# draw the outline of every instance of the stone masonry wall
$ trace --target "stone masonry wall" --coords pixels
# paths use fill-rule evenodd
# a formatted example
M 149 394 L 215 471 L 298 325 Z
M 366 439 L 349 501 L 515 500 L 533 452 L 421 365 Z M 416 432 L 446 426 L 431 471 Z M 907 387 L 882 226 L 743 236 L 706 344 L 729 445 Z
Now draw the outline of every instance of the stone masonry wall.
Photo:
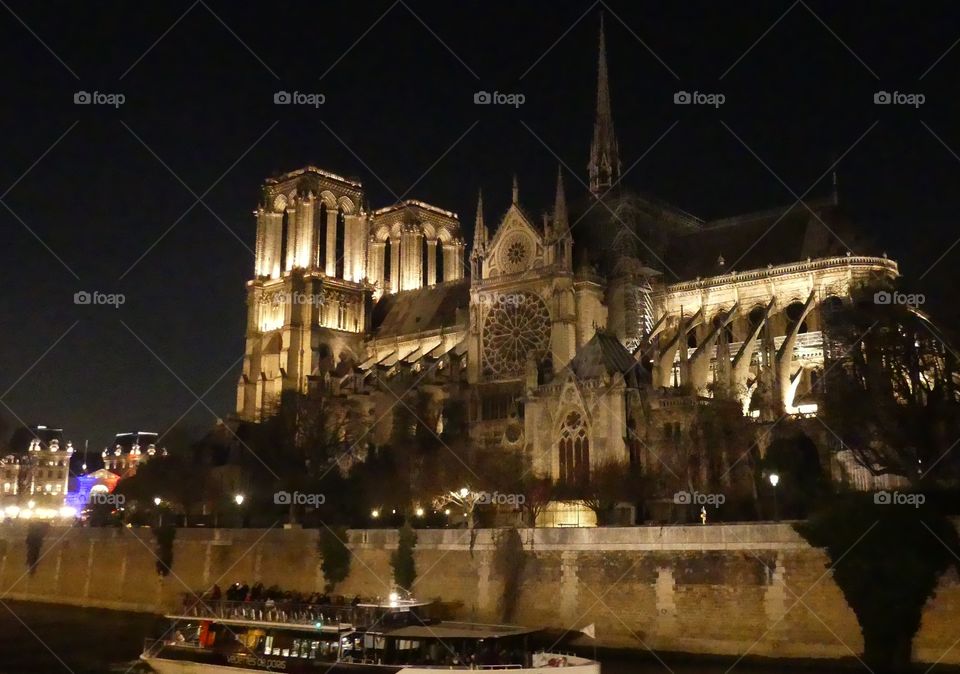
M 524 547 L 523 563 L 510 565 L 519 576 L 520 595 L 511 621 L 534 626 L 577 630 L 594 622 L 598 645 L 708 654 L 843 658 L 862 653 L 863 643 L 857 620 L 832 577 L 825 552 L 811 547 L 786 524 L 519 530 Z M 46 534 L 34 574 L 27 573 L 26 528 L 18 526 L 0 526 L 0 598 L 141 611 L 162 611 L 175 607 L 182 592 L 243 581 L 311 592 L 323 587 L 315 530 L 230 530 L 178 529 L 172 571 L 164 580 L 156 572 L 155 541 L 150 529 L 51 528 Z M 487 622 L 502 621 L 504 578 L 497 575 L 497 530 L 419 530 L 416 596 L 442 600 L 451 617 Z M 955 647 L 960 615 L 960 581 L 952 571 L 941 580 L 935 597 L 928 603 L 914 646 L 915 659 L 926 662 L 960 663 L 960 647 Z M 384 595 L 390 591 L 390 557 L 398 536 L 391 530 L 357 530 L 349 533 L 353 557 L 350 576 L 336 590 L 341 594 Z

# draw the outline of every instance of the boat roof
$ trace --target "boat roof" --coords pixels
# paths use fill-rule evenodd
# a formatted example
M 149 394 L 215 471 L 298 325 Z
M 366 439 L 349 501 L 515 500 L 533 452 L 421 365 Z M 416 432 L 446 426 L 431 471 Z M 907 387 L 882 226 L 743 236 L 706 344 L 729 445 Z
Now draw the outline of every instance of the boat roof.
M 398 638 L 480 639 L 509 637 L 537 633 L 539 629 L 510 625 L 495 625 L 448 621 L 444 621 L 436 624 L 412 625 L 384 631 L 385 636 Z
M 357 608 L 371 608 L 392 609 L 403 610 L 430 605 L 434 602 L 427 600 L 428 601 L 408 600 L 401 599 L 399 600 L 389 600 L 381 602 L 377 602 L 361 603 L 357 604 Z
M 347 623 L 323 623 L 318 627 L 316 623 L 303 623 L 268 621 L 239 618 L 227 618 L 208 616 L 164 615 L 168 619 L 178 621 L 207 621 L 222 624 L 278 629 L 289 629 L 315 633 L 327 633 L 334 634 L 356 630 L 353 624 Z

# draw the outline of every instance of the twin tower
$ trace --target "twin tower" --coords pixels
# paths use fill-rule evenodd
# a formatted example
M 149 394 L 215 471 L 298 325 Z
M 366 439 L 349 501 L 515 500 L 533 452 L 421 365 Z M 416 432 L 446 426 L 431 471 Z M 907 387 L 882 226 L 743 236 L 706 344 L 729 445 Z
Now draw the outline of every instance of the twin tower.
M 363 336 L 369 331 L 373 305 L 384 295 L 434 286 L 464 278 L 464 243 L 457 214 L 420 201 L 408 200 L 373 211 L 365 209 L 362 183 L 310 166 L 265 181 L 256 214 L 255 277 L 247 283 L 248 301 L 247 342 L 244 369 L 238 388 L 238 414 L 245 419 L 260 419 L 285 389 L 305 391 L 310 377 L 345 360 L 356 363 L 363 352 Z

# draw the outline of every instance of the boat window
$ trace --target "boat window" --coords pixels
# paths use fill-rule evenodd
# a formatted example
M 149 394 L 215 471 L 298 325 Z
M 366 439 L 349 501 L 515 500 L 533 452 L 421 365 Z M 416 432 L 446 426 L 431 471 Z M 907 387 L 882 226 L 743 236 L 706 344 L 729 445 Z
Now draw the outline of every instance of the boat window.
M 268 635 L 265 640 L 264 651 L 264 655 L 272 655 L 273 641 L 274 637 L 272 635 Z
M 317 656 L 317 653 L 320 645 L 320 641 L 315 640 L 311 642 L 309 657 L 314 660 Z

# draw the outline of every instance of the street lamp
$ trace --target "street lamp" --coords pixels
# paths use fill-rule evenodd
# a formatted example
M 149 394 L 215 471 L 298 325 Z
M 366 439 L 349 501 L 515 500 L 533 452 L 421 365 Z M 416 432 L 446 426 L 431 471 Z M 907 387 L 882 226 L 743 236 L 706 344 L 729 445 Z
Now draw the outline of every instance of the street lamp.
M 469 489 L 466 487 L 462 487 L 459 491 L 459 496 L 462 498 L 466 498 L 469 494 Z
M 162 520 L 163 514 L 162 510 L 158 510 L 158 527 L 162 528 Z M 163 500 L 158 496 L 153 499 L 154 504 L 159 509 Z
M 778 505 L 777 498 L 777 490 L 776 488 L 780 480 L 780 476 L 776 473 L 771 473 L 769 476 L 769 480 L 771 485 L 773 489 L 774 509 L 774 516 L 776 521 L 779 521 Z
M 238 508 L 239 513 L 240 517 L 240 527 L 245 529 L 245 519 L 242 506 L 246 497 L 242 493 L 238 493 L 234 495 L 234 501 Z
M 158 496 L 153 499 L 154 505 L 158 507 L 162 504 L 162 499 Z
M 380 511 L 377 509 L 373 509 L 371 512 L 371 518 L 376 519 L 378 519 L 380 515 Z
M 416 516 L 419 517 L 423 517 L 425 512 L 423 508 L 421 507 L 417 507 L 415 511 Z

